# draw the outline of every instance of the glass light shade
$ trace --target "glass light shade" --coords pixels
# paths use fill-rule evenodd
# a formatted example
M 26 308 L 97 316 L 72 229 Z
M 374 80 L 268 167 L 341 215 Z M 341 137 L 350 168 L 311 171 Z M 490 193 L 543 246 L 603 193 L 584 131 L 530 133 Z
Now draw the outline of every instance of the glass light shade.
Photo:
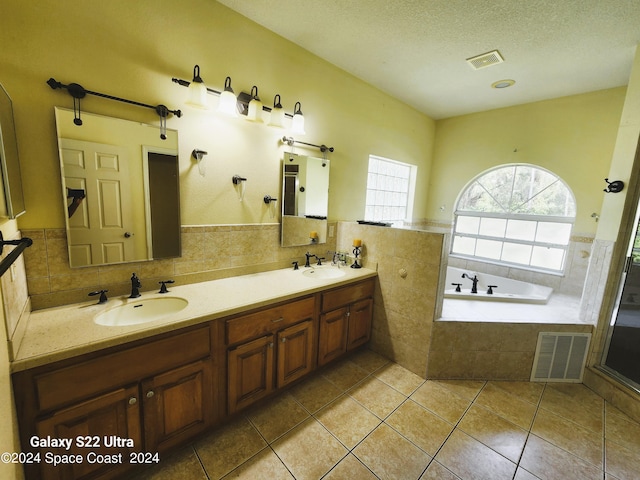
M 199 108 L 208 108 L 207 91 L 206 87 L 200 75 L 200 69 L 199 65 L 195 65 L 194 67 L 192 80 L 188 88 L 188 97 L 186 103 Z
M 305 135 L 304 121 L 305 123 L 304 117 L 301 110 L 301 102 L 296 102 L 294 109 L 294 114 L 292 119 L 291 132 L 292 134 L 301 135 Z
M 280 95 L 276 95 L 274 98 L 274 105 L 271 111 L 269 126 L 272 126 L 282 128 L 284 127 L 284 121 L 285 115 L 284 111 L 280 102 Z
M 199 108 L 208 109 L 207 90 L 205 84 L 202 82 L 193 81 L 189 84 L 188 91 L 188 98 L 186 102 L 188 104 Z
M 262 116 L 262 108 L 263 106 L 261 101 L 257 98 L 253 98 L 249 103 L 248 108 L 247 119 L 252 121 L 261 122 L 263 121 Z
M 271 126 L 282 128 L 284 127 L 284 121 L 285 115 L 284 111 L 282 107 L 278 108 L 274 107 L 271 112 L 271 116 L 269 124 Z
M 218 110 L 219 111 L 228 115 L 237 116 L 237 101 L 236 97 L 233 92 L 225 91 L 221 93 L 219 101 Z
M 304 122 L 304 118 L 302 114 L 294 114 L 292 121 L 291 132 L 292 134 L 303 135 L 305 134 Z
M 231 78 L 226 76 L 224 91 L 220 95 L 218 107 L 218 111 L 237 118 L 237 99 L 231 86 Z

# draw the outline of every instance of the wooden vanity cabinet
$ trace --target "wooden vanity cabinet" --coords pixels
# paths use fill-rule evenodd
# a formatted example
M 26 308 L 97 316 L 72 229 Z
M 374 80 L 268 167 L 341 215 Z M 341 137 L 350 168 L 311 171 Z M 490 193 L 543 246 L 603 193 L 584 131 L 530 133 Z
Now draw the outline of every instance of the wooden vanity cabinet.
M 373 308 L 373 300 L 374 280 L 370 279 L 365 281 L 323 293 L 321 300 L 321 312 L 319 324 L 318 355 L 318 365 L 322 366 L 369 341 L 371 332 Z
M 34 434 L 41 438 L 66 439 L 74 439 L 70 449 L 62 448 L 48 448 L 41 451 L 43 456 L 45 451 L 59 455 L 82 455 L 84 462 L 63 464 L 53 467 L 45 464 L 44 458 L 41 460 L 42 470 L 42 478 L 46 480 L 94 478 L 111 478 L 129 468 L 128 462 L 120 464 L 90 463 L 86 461 L 86 453 L 91 452 L 111 458 L 115 455 L 128 460 L 135 448 L 105 446 L 104 437 L 132 438 L 134 445 L 141 445 L 141 432 L 139 394 L 138 389 L 136 385 L 125 388 L 117 389 L 60 410 L 36 422 Z M 96 446 L 84 448 L 84 444 Z M 28 473 L 26 478 L 33 478 Z M 34 476 L 39 473 L 34 470 Z
M 229 317 L 207 321 L 201 324 L 12 374 L 23 451 L 36 453 L 79 454 L 85 458 L 84 463 L 53 466 L 45 463 L 25 465 L 26 479 L 62 480 L 119 479 L 131 467 L 131 455 L 141 452 L 149 454 L 162 453 L 183 444 L 228 417 L 312 372 L 317 367 L 368 341 L 370 337 L 374 278 Z M 71 449 L 29 447 L 32 436 L 74 439 Z M 122 463 L 87 463 L 88 452 L 110 456 L 122 454 Z M 80 446 L 75 439 L 99 437 L 98 447 Z M 105 446 L 104 441 L 113 438 L 126 440 L 121 446 Z
M 273 335 L 268 335 L 246 343 L 228 351 L 228 388 L 227 392 L 228 410 L 230 414 L 234 413 L 270 394 L 274 390 L 273 379 L 273 345 Z
M 214 404 L 210 330 L 208 325 L 162 335 L 155 339 L 137 342 L 137 346 L 107 353 L 86 355 L 80 360 L 68 360 L 14 374 L 14 388 L 20 424 L 23 450 L 37 452 L 37 448 L 30 448 L 30 438 L 35 435 L 42 438 L 72 439 L 71 448 L 41 448 L 41 456 L 45 453 L 83 455 L 83 463 L 53 466 L 43 461 L 38 465 L 25 466 L 26 478 L 59 479 L 105 479 L 116 478 L 131 467 L 131 454 L 137 452 L 162 453 L 209 428 L 214 422 Z M 106 462 L 89 463 L 87 456 L 90 452 L 107 455 L 109 459 L 114 459 L 114 455 L 122 454 L 121 461 L 110 464 Z M 121 447 L 106 444 L 111 441 L 122 443 Z
M 213 422 L 213 407 L 214 403 L 212 385 L 212 374 L 211 361 L 207 358 L 160 374 L 145 380 L 141 384 L 141 393 L 143 404 L 144 444 L 147 452 L 163 452 L 206 430 Z
M 267 396 L 274 391 L 302 377 L 314 369 L 314 317 L 315 301 L 313 296 L 307 298 L 258 311 L 254 313 L 234 318 L 226 321 L 227 354 L 227 391 L 228 413 L 232 414 Z

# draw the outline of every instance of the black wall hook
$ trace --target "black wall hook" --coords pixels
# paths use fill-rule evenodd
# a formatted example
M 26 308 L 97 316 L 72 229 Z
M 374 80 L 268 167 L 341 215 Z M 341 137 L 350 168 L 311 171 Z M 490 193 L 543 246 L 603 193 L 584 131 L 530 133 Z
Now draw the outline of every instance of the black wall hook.
M 605 178 L 605 182 L 607 182 L 608 186 L 603 191 L 607 193 L 617 193 L 621 192 L 624 188 L 624 182 L 620 180 L 612 181 L 614 182 L 609 182 L 608 178 Z

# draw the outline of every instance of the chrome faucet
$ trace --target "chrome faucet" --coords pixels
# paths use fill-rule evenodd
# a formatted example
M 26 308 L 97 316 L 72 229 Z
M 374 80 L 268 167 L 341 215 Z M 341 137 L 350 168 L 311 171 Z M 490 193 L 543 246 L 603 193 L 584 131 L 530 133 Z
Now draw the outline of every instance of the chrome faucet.
M 477 292 L 477 288 L 478 280 L 477 275 L 474 275 L 473 278 L 468 275 L 467 273 L 463 273 L 462 276 L 462 278 L 466 278 L 471 280 L 473 283 L 471 290 L 471 293 L 475 294 L 479 292 Z
M 142 286 L 140 281 L 136 274 L 137 273 L 133 273 L 131 279 L 131 294 L 128 298 L 137 298 L 141 296 L 139 289 Z
M 342 266 L 346 266 L 346 256 L 345 254 L 338 251 L 328 251 L 327 254 L 331 254 L 332 256 L 332 260 L 331 265 L 337 265 L 338 267 Z

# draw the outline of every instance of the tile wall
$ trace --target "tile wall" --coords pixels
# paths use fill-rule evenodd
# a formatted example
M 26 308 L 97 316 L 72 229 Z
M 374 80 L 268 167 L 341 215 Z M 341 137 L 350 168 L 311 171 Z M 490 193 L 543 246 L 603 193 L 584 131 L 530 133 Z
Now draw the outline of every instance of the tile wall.
M 182 242 L 183 254 L 180 258 L 110 266 L 69 268 L 65 229 L 24 230 L 23 234 L 33 239 L 34 243 L 24 254 L 29 292 L 33 310 L 87 301 L 89 292 L 106 288 L 112 296 L 127 294 L 130 289 L 129 277 L 135 271 L 143 283 L 143 291 L 156 289 L 159 281 L 173 279 L 179 284 L 192 283 L 237 275 L 288 267 L 293 260 L 303 261 L 306 250 L 327 257 L 327 251 L 337 250 L 351 253 L 353 238 L 363 239 L 363 265 L 378 269 L 379 279 L 375 297 L 372 348 L 425 378 L 443 243 L 443 235 L 420 231 L 364 226 L 350 222 L 338 222 L 337 237 L 329 237 L 324 245 L 280 248 L 280 229 L 279 224 L 190 226 L 182 227 Z
M 539 332 L 555 332 L 590 333 L 593 327 L 589 325 L 572 325 L 513 323 L 445 322 L 434 322 L 429 353 L 427 377 L 431 379 L 483 379 L 521 381 L 528 381 L 531 374 Z
M 434 320 L 439 274 L 442 263 L 443 235 L 424 231 L 367 226 L 351 222 L 339 222 L 337 245 L 340 251 L 351 251 L 352 239 L 362 239 L 364 267 L 377 262 L 378 280 L 374 301 L 374 315 L 372 336 L 370 348 L 426 379 L 429 348 Z
M 101 289 L 109 289 L 108 295 L 124 295 L 130 291 L 130 279 L 132 272 L 136 272 L 142 283 L 142 291 L 152 291 L 158 287 L 158 281 L 173 279 L 178 284 L 186 284 L 251 273 L 289 267 L 292 261 L 304 259 L 304 252 L 309 251 L 325 257 L 328 250 L 335 250 L 335 237 L 327 238 L 327 244 L 280 248 L 280 224 L 182 226 L 182 254 L 181 258 L 106 266 L 75 268 L 69 267 L 65 229 L 51 229 L 23 230 L 23 235 L 32 238 L 34 244 L 24 252 L 28 288 L 33 310 L 87 301 L 89 292 Z
M 66 237 L 64 229 L 34 229 L 21 232 L 35 242 L 23 254 L 31 306 L 34 310 L 86 301 L 88 292 L 105 288 L 112 295 L 123 295 L 129 292 L 131 272 L 135 271 L 142 280 L 144 292 L 155 290 L 160 280 L 172 279 L 184 284 L 287 267 L 295 260 L 303 260 L 307 250 L 325 257 L 327 251 L 336 250 L 350 252 L 353 238 L 363 240 L 363 265 L 378 269 L 378 279 L 374 302 L 374 318 L 371 348 L 424 378 L 468 378 L 523 380 L 529 379 L 538 331 L 582 331 L 592 326 L 558 326 L 526 324 L 499 324 L 463 322 L 435 322 L 439 273 L 446 260 L 448 235 L 417 230 L 384 228 L 348 222 L 337 222 L 337 237 L 330 237 L 324 245 L 281 248 L 279 224 L 186 226 L 182 230 L 183 254 L 182 258 L 101 267 L 69 268 Z M 595 270 L 607 275 L 612 245 L 593 243 L 593 259 L 585 291 L 589 290 L 590 303 L 584 304 L 581 313 L 597 317 L 603 294 L 601 278 Z M 585 376 L 585 382 L 622 408 L 626 397 L 620 389 L 608 383 L 592 371 Z M 573 258 L 581 261 L 590 242 L 585 242 L 584 248 L 575 245 Z M 24 279 L 9 295 L 19 295 L 26 292 Z M 15 283 L 11 282 L 2 288 L 5 301 Z M 604 335 L 601 321 L 598 335 Z M 3 284 L 11 277 L 4 275 Z

